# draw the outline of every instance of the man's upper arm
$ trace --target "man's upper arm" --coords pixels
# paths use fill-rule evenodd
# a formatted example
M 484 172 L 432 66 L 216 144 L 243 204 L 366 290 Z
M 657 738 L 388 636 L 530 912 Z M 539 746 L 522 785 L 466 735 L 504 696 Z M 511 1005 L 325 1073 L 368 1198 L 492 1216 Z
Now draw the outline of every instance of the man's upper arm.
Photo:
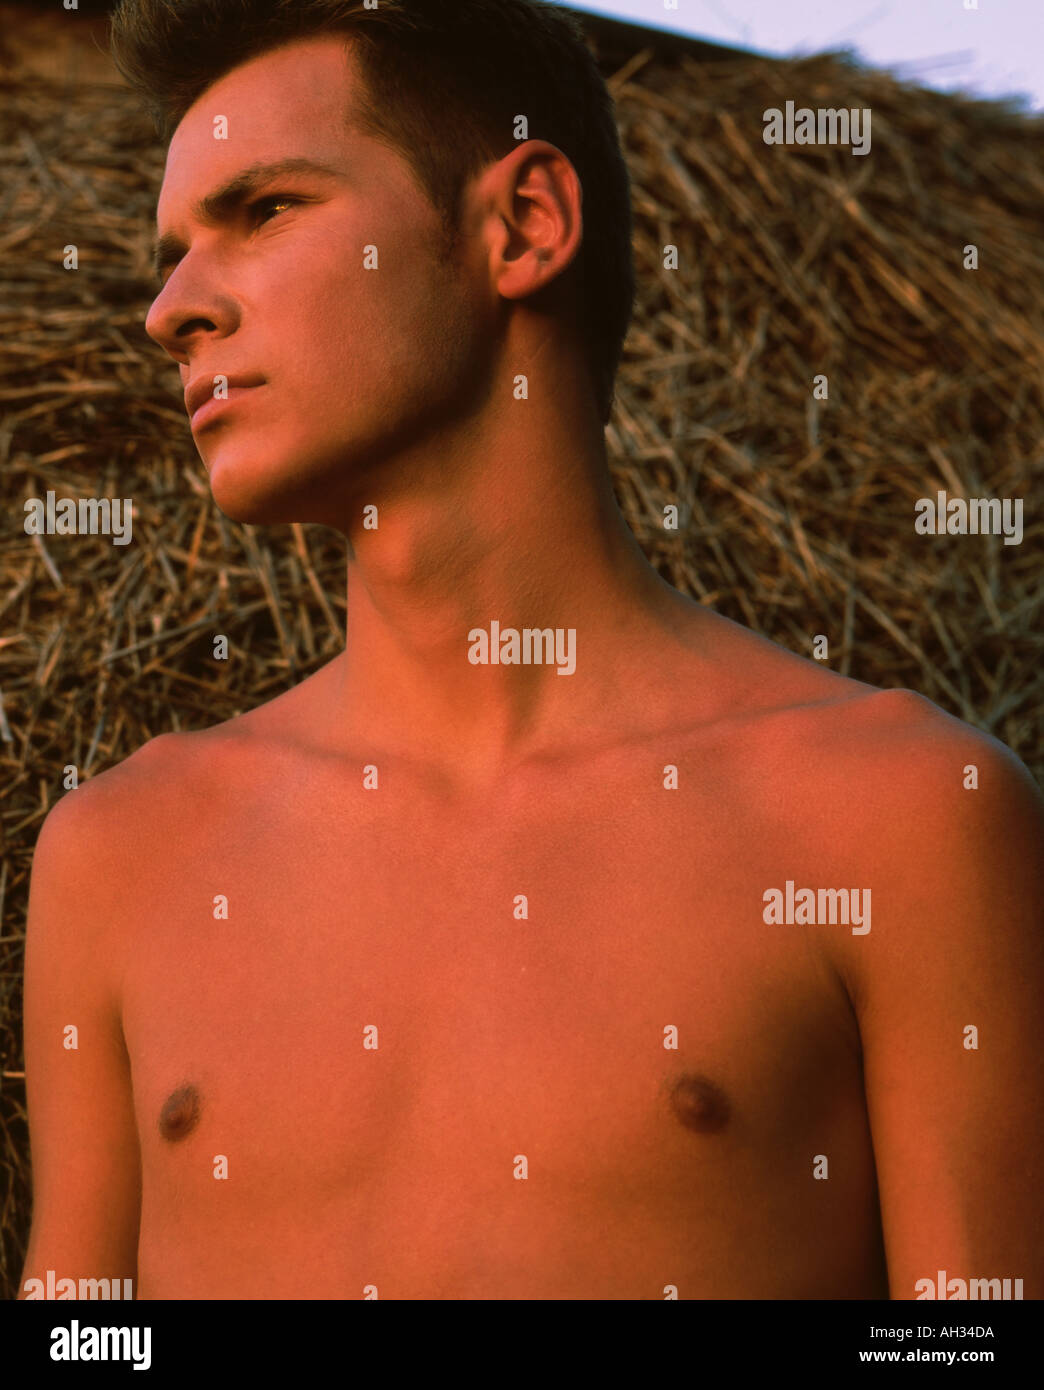
M 927 1295 L 919 1281 L 990 1279 L 1023 1279 L 1024 1298 L 1044 1298 L 1044 1036 L 1044 803 L 1023 766 L 998 744 L 965 730 L 958 735 L 937 725 L 896 780 L 905 786 L 891 807 L 892 829 L 879 837 L 872 877 L 872 931 L 851 941 L 866 1083 L 892 1298 L 909 1299 Z M 970 763 L 977 768 L 978 789 L 965 788 Z
M 25 994 L 26 1075 L 33 1183 L 33 1222 L 20 1296 L 25 1296 L 25 1279 L 45 1278 L 49 1269 L 59 1278 L 135 1278 L 140 1200 L 140 1166 L 128 1061 L 123 1041 L 119 1006 L 120 944 L 117 905 L 128 884 L 114 881 L 129 827 L 113 817 L 119 780 L 101 779 L 69 794 L 48 814 L 37 843 L 31 878 L 26 953 Z

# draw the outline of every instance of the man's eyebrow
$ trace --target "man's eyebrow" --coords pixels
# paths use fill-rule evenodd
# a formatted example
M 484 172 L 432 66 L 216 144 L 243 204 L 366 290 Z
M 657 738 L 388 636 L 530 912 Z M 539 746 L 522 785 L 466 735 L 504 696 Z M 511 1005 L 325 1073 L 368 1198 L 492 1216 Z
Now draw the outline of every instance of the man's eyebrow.
M 272 180 L 297 174 L 310 174 L 336 178 L 343 177 L 343 172 L 333 166 L 302 157 L 291 157 L 277 161 L 256 163 L 238 172 L 222 185 L 206 195 L 194 205 L 193 214 L 196 220 L 204 225 L 214 225 L 234 211 L 254 193 Z M 167 267 L 176 263 L 188 250 L 186 243 L 174 233 L 166 233 L 155 240 L 152 249 L 153 270 L 158 280 Z

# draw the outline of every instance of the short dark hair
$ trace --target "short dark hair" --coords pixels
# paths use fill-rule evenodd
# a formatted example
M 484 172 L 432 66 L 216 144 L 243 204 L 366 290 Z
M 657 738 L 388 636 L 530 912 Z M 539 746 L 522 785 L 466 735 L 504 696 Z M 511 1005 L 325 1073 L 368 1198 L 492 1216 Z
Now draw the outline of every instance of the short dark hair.
M 436 209 L 452 245 L 457 229 L 462 194 L 469 178 L 516 147 L 515 117 L 525 114 L 531 138 L 547 139 L 570 158 L 583 188 L 584 237 L 578 254 L 561 279 L 573 287 L 580 336 L 604 422 L 612 410 L 615 377 L 632 313 L 635 289 L 630 188 L 611 98 L 577 18 L 545 0 L 383 0 L 372 10 L 359 0 L 121 0 L 112 17 L 110 39 L 113 60 L 125 79 L 140 94 L 161 138 L 168 143 L 185 112 L 207 88 L 237 65 L 297 38 L 342 33 L 352 42 L 363 84 L 352 113 L 355 126 L 401 153 Z

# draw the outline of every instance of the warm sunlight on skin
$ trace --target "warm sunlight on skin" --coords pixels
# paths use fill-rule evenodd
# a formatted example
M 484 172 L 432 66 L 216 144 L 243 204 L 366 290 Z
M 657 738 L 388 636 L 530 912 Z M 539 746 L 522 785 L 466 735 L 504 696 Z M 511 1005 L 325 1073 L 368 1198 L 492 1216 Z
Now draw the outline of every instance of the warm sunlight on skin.
M 547 142 L 527 141 L 473 181 L 465 210 L 463 251 L 455 268 L 437 258 L 441 224 L 402 160 L 381 144 L 343 129 L 353 81 L 340 39 L 298 42 L 244 65 L 215 84 L 189 111 L 173 137 L 157 218 L 160 237 L 190 247 L 167 277 L 148 319 L 148 331 L 180 364 L 183 383 L 259 376 L 265 384 L 230 400 L 195 433 L 217 503 L 238 521 L 323 521 L 348 535 L 354 558 L 349 581 L 351 628 L 344 700 L 354 707 L 383 705 L 377 684 L 403 693 L 403 707 L 388 736 L 419 753 L 450 732 L 474 744 L 477 759 L 499 761 L 543 720 L 579 727 L 600 710 L 607 657 L 597 654 L 598 627 L 641 627 L 674 610 L 679 597 L 648 566 L 612 499 L 601 432 L 576 344 L 529 301 L 573 260 L 582 235 L 579 186 L 571 165 Z M 584 628 L 586 671 L 567 693 L 553 671 L 478 669 L 460 661 L 462 634 L 492 616 Z M 250 194 L 287 200 L 236 211 L 211 228 L 196 224 L 194 204 L 248 167 L 289 158 L 308 158 L 338 172 L 280 178 Z M 363 530 L 363 508 L 379 508 L 380 531 Z M 380 270 L 362 269 L 367 245 L 379 248 Z M 529 400 L 515 400 L 514 379 L 529 376 Z M 228 141 L 213 138 L 216 115 L 228 118 Z
M 218 505 L 238 522 L 323 522 L 349 538 L 346 652 L 279 698 L 203 732 L 165 734 L 61 801 L 46 819 L 33 866 L 24 1017 L 36 1204 L 25 1278 L 53 1269 L 133 1278 L 140 1298 L 299 1298 L 572 1298 L 913 1298 L 915 1281 L 936 1273 L 1023 1278 L 1026 1299 L 1044 1296 L 1035 1169 L 1044 1132 L 1040 797 L 1011 753 L 909 691 L 878 692 L 785 651 L 674 591 L 647 563 L 613 500 L 599 415 L 579 350 L 548 304 L 583 235 L 580 188 L 570 161 L 544 141 L 521 144 L 471 182 L 458 264 L 440 262 L 438 219 L 396 155 L 342 127 L 354 79 L 335 38 L 279 48 L 229 73 L 191 107 L 173 138 L 157 219 L 167 278 L 147 323 L 191 387 L 219 374 L 263 381 L 196 416 L 195 435 Z M 468 632 L 498 624 L 573 634 L 576 668 L 471 662 Z M 766 920 L 763 895 L 791 884 L 872 894 L 872 927 Z M 334 173 L 283 173 L 234 208 L 228 188 L 206 222 L 196 205 L 246 170 L 287 158 L 320 161 Z M 87 1043 L 70 1067 L 61 1029 L 74 1016 Z M 985 1042 L 971 1054 L 961 1040 L 970 1022 Z M 213 139 L 214 116 L 228 118 L 229 140 Z
M 343 40 L 305 40 L 236 69 L 213 86 L 186 115 L 172 141 L 156 219 L 161 236 L 177 235 L 191 250 L 171 269 L 147 319 L 147 332 L 179 362 L 183 384 L 222 374 L 262 376 L 266 386 L 196 438 L 219 504 L 241 520 L 318 520 L 348 528 L 351 507 L 394 439 L 400 449 L 425 428 L 433 400 L 458 415 L 477 385 L 479 354 L 472 320 L 483 312 L 478 302 L 463 310 L 462 290 L 434 254 L 439 244 L 439 221 L 404 162 L 380 143 L 344 128 L 349 92 Z M 202 227 L 193 216 L 195 202 L 244 170 L 291 158 L 327 166 L 329 174 L 302 172 L 263 180 L 246 195 L 246 205 L 224 211 L 218 226 Z M 378 247 L 380 270 L 364 270 L 364 247 Z M 214 117 L 227 117 L 228 139 L 214 138 Z

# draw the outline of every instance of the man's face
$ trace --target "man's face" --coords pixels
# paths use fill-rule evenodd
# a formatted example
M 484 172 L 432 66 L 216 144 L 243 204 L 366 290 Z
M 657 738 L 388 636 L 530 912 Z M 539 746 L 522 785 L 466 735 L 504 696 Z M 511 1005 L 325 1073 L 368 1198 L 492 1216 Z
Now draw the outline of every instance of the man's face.
M 366 480 L 400 448 L 423 439 L 436 422 L 459 419 L 472 409 L 488 325 L 488 302 L 470 292 L 482 279 L 441 258 L 442 223 L 398 153 L 345 127 L 356 76 L 346 61 L 344 38 L 335 36 L 295 42 L 245 63 L 215 83 L 184 116 L 171 141 L 157 214 L 158 231 L 181 260 L 163 271 L 164 285 L 145 322 L 148 333 L 179 361 L 183 387 L 205 386 L 207 405 L 191 427 L 218 505 L 232 519 L 249 522 L 316 521 L 338 525 L 367 497 Z M 254 166 L 305 159 L 329 167 L 331 173 L 291 172 L 257 178 L 238 196 L 222 199 L 212 217 L 201 217 L 196 204 Z M 229 378 L 229 400 L 212 403 L 214 377 Z M 263 383 L 237 393 L 235 378 Z

